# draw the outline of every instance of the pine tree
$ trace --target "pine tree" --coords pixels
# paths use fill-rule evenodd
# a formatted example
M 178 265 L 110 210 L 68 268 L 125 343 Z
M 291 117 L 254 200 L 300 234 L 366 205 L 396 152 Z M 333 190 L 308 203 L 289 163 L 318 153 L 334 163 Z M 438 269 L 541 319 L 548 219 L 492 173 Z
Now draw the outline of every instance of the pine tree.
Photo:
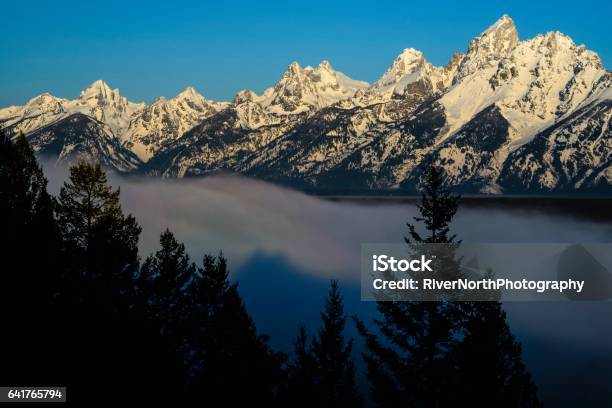
M 287 365 L 287 387 L 284 391 L 282 400 L 285 405 L 304 407 L 310 407 L 315 406 L 318 402 L 317 397 L 317 393 L 315 385 L 317 365 L 309 343 L 309 339 L 303 322 L 299 322 L 298 329 L 298 334 L 293 343 L 293 352 L 290 360 Z
M 0 273 L 0 317 L 8 329 L 0 341 L 3 349 L 11 352 L 4 355 L 0 369 L 0 382 L 28 384 L 65 384 L 70 390 L 70 401 L 83 405 L 91 401 L 91 395 L 96 394 L 99 402 L 139 400 L 176 401 L 176 378 L 181 378 L 175 355 L 156 334 L 155 327 L 132 310 L 117 310 L 91 296 L 91 286 L 75 276 L 80 276 L 83 269 L 82 258 L 68 254 L 65 247 L 62 255 L 62 237 L 54 215 L 54 200 L 46 191 L 46 180 L 25 137 L 19 135 L 13 142 L 6 136 L 0 134 L 0 213 L 2 217 L 2 253 L 3 267 Z M 105 383 L 114 392 L 110 394 L 99 394 L 99 383 Z M 153 399 L 150 392 L 151 387 L 156 390 Z M 97 231 L 91 236 L 101 236 Z
M 167 229 L 160 237 L 161 248 L 154 254 L 149 256 L 142 265 L 136 284 L 139 297 L 145 306 L 148 315 L 161 323 L 163 332 L 171 331 L 177 336 L 177 331 L 184 322 L 189 309 L 187 289 L 189 284 L 194 277 L 197 269 L 195 263 L 191 262 L 189 256 L 186 252 L 184 244 L 177 241 L 173 233 Z
M 120 203 L 120 189 L 113 190 L 108 184 L 106 175 L 99 164 L 81 162 L 71 168 L 69 181 L 65 182 L 60 192 L 58 209 L 60 226 L 66 254 L 70 259 L 72 278 L 84 280 L 94 290 L 105 296 L 124 300 L 128 298 L 132 291 L 134 277 L 137 272 L 139 262 L 137 245 L 141 229 L 132 215 L 124 215 Z
M 189 340 L 192 353 L 190 363 L 192 370 L 192 378 L 190 386 L 191 396 L 204 396 L 207 403 L 223 403 L 228 405 L 247 403 L 270 403 L 276 398 L 281 380 L 281 356 L 270 349 L 267 336 L 258 334 L 255 325 L 239 295 L 237 283 L 230 283 L 228 277 L 229 273 L 226 260 L 221 253 L 218 257 L 204 255 L 203 266 L 198 272 L 189 289 L 190 297 L 193 301 L 192 307 Z M 239 384 L 240 392 L 236 392 L 236 384 Z
M 0 131 L 0 212 L 2 231 L 0 235 L 0 256 L 2 263 L 0 270 L 0 318 L 6 329 L 0 340 L 0 347 L 11 352 L 4 353 L 0 373 L 0 382 L 9 383 L 13 381 L 24 383 L 37 379 L 41 383 L 50 378 L 54 350 L 45 343 L 40 345 L 41 339 L 53 339 L 62 329 L 51 323 L 55 318 L 54 299 L 61 287 L 61 275 L 59 249 L 59 231 L 55 222 L 53 210 L 53 199 L 46 190 L 47 181 L 25 137 L 21 134 L 12 140 L 4 131 Z
M 482 302 L 471 302 L 464 304 L 466 311 L 464 337 L 453 352 L 457 362 L 456 365 L 459 376 L 463 381 L 458 384 L 454 393 L 457 405 L 509 407 L 538 407 L 542 405 L 537 397 L 537 390 L 521 358 L 521 347 L 512 334 L 506 320 L 506 315 L 499 301 L 484 301 Z
M 316 372 L 315 383 L 319 406 L 338 407 L 360 406 L 360 400 L 357 394 L 354 381 L 354 365 L 351 358 L 352 344 L 352 338 L 345 342 L 344 331 L 346 323 L 346 318 L 344 311 L 343 301 L 337 281 L 332 280 L 330 290 L 324 302 L 324 310 L 320 313 L 323 325 L 319 331 L 318 336 L 313 340 L 312 349 L 316 365 Z
M 489 406 L 537 406 L 535 389 L 520 359 L 520 347 L 513 337 L 507 325 L 501 305 L 497 302 L 451 302 L 442 297 L 438 301 L 418 302 L 379 302 L 377 307 L 382 317 L 374 321 L 388 343 L 381 342 L 377 336 L 368 331 L 362 321 L 356 320 L 358 330 L 365 338 L 367 352 L 363 355 L 366 363 L 374 402 L 380 406 L 413 406 L 438 407 L 454 405 Z M 455 258 L 453 249 L 461 243 L 450 232 L 450 223 L 456 213 L 460 198 L 449 191 L 444 185 L 444 175 L 441 169 L 431 167 L 425 173 L 422 200 L 418 207 L 421 216 L 414 219 L 423 224 L 428 235 L 419 234 L 415 225 L 408 223 L 409 236 L 404 239 L 411 249 L 429 250 L 428 244 L 443 244 L 441 273 L 446 280 L 461 277 L 460 264 Z M 509 389 L 517 393 L 510 398 Z M 489 350 L 480 356 L 480 350 Z
M 3 299 L 16 294 L 16 290 L 27 287 L 27 296 L 18 297 L 27 304 L 31 302 L 27 298 L 31 296 L 48 296 L 58 287 L 58 230 L 54 218 L 54 201 L 47 191 L 47 181 L 24 135 L 17 136 L 13 142 L 3 131 L 0 137 L 0 214 L 2 214 L 2 235 L 0 248 L 6 267 L 20 265 L 20 271 L 12 274 L 3 274 L 5 279 L 16 279 L 15 283 L 1 286 L 9 291 Z M 37 251 L 36 256 L 30 256 L 32 250 Z M 11 259 L 18 261 L 13 263 Z
M 357 328 L 365 338 L 367 352 L 364 356 L 372 389 L 372 398 L 380 406 L 396 406 L 401 405 L 434 407 L 447 405 L 450 397 L 448 391 L 454 383 L 453 375 L 454 363 L 450 352 L 455 346 L 460 328 L 459 307 L 456 303 L 431 301 L 421 302 L 381 301 L 376 306 L 382 318 L 374 320 L 383 335 L 387 338 L 389 345 L 382 344 L 378 338 L 370 333 L 362 322 L 357 321 Z M 459 198 L 443 187 L 443 173 L 434 166 L 426 170 L 421 204 L 417 206 L 421 216 L 415 217 L 415 221 L 423 223 L 428 235 L 424 236 L 418 232 L 415 225 L 408 223 L 409 236 L 404 239 L 411 249 L 422 249 L 432 248 L 426 244 L 454 244 L 455 237 L 449 234 L 449 224 L 457 210 Z M 445 269 L 453 269 L 452 259 L 447 260 L 451 263 Z
M 431 165 L 425 172 L 422 187 L 423 189 L 422 194 L 421 203 L 416 205 L 421 217 L 414 217 L 415 221 L 423 223 L 425 228 L 429 235 L 427 237 L 423 237 L 418 233 L 414 224 L 407 223 L 410 237 L 404 238 L 407 243 L 417 242 L 420 243 L 440 243 L 447 244 L 455 242 L 456 235 L 449 235 L 450 227 L 450 223 L 455 215 L 459 206 L 460 196 L 454 194 L 444 186 L 444 173 L 442 169 Z

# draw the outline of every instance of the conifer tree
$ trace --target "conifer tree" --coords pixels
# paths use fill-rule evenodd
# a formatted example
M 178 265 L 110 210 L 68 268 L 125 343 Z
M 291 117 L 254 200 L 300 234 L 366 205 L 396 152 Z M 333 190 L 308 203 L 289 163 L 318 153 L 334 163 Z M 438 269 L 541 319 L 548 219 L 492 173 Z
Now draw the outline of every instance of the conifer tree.
M 499 301 L 483 301 L 481 302 L 468 302 L 464 304 L 466 310 L 464 337 L 453 352 L 456 359 L 456 365 L 459 376 L 462 380 L 454 392 L 456 404 L 461 405 L 510 407 L 540 407 L 541 403 L 537 396 L 537 390 L 521 358 L 521 345 L 514 337 L 506 321 L 506 315 Z
M 378 338 L 370 333 L 362 322 L 357 322 L 358 331 L 365 337 L 367 352 L 364 356 L 372 389 L 372 398 L 380 406 L 396 406 L 400 405 L 434 407 L 446 405 L 449 391 L 454 383 L 452 376 L 454 365 L 450 352 L 454 347 L 460 329 L 459 322 L 458 305 L 448 302 L 415 302 L 383 301 L 377 303 L 377 308 L 382 317 L 374 321 L 388 341 L 388 345 L 381 343 Z M 455 237 L 449 234 L 449 224 L 457 210 L 459 198 L 454 196 L 443 187 L 443 173 L 438 169 L 432 166 L 425 174 L 422 200 L 418 207 L 421 217 L 415 217 L 415 221 L 423 223 L 427 235 L 418 232 L 415 225 L 408 223 L 409 236 L 404 239 L 411 248 L 417 248 L 423 244 L 453 244 Z
M 173 233 L 167 229 L 160 237 L 161 248 L 154 254 L 149 256 L 142 265 L 137 280 L 137 288 L 139 297 L 144 304 L 150 318 L 157 320 L 161 323 L 163 331 L 177 331 L 185 319 L 189 309 L 187 295 L 188 285 L 194 277 L 197 269 L 195 263 L 191 262 L 189 256 L 186 252 L 184 244 L 177 241 Z
M 342 297 L 337 281 L 333 280 L 328 294 L 324 302 L 324 309 L 321 313 L 322 326 L 317 336 L 313 341 L 312 350 L 316 366 L 315 386 L 319 406 L 340 407 L 348 407 L 360 405 L 360 400 L 357 394 L 354 381 L 354 365 L 351 358 L 352 344 L 352 338 L 345 342 L 344 333 L 346 319 Z
M 316 362 L 309 343 L 309 339 L 304 324 L 300 321 L 298 327 L 298 334 L 293 343 L 293 352 L 286 368 L 287 374 L 287 386 L 283 394 L 283 402 L 288 405 L 304 407 L 311 407 L 317 404 L 317 396 L 315 384 L 316 376 Z
M 134 277 L 138 269 L 139 262 L 137 245 L 141 229 L 132 215 L 124 215 L 120 203 L 120 189 L 113 190 L 108 184 L 107 177 L 100 165 L 81 162 L 70 168 L 69 181 L 65 182 L 60 192 L 58 209 L 59 221 L 65 248 L 65 253 L 70 259 L 71 268 L 75 269 L 70 277 L 83 279 L 92 289 L 111 297 L 127 299 L 132 291 Z
M 202 395 L 208 403 L 240 404 L 247 403 L 269 403 L 276 398 L 282 377 L 280 355 L 272 351 L 268 344 L 268 337 L 258 334 L 255 325 L 239 295 L 237 283 L 230 283 L 226 258 L 221 254 L 216 257 L 209 255 L 204 255 L 203 266 L 198 272 L 189 289 L 192 306 L 189 340 L 192 352 L 190 364 L 193 368 L 190 388 L 191 396 Z M 240 391 L 236 393 L 236 384 L 239 384 Z
M 458 403 L 460 395 L 462 404 L 481 406 L 522 406 L 532 402 L 537 405 L 534 387 L 520 360 L 520 347 L 511 334 L 499 302 L 451 302 L 441 298 L 437 301 L 419 302 L 380 301 L 376 307 L 382 316 L 374 321 L 387 342 L 383 342 L 368 330 L 362 322 L 355 318 L 358 330 L 365 338 L 367 352 L 363 355 L 366 363 L 374 402 L 380 406 L 397 406 L 402 405 L 432 407 L 450 406 Z M 450 232 L 450 224 L 458 208 L 459 197 L 452 194 L 444 185 L 444 175 L 441 169 L 431 167 L 425 173 L 422 200 L 418 207 L 421 216 L 414 219 L 423 224 L 427 235 L 419 233 L 415 225 L 408 224 L 409 236 L 404 239 L 410 248 L 427 248 L 426 244 L 445 244 L 443 268 L 446 280 L 461 277 L 459 262 L 455 259 L 452 249 L 460 244 Z M 509 388 L 518 394 L 507 400 Z M 479 350 L 491 351 L 479 356 Z M 484 383 L 488 389 L 482 394 Z M 501 384 L 513 384 L 512 388 Z M 505 400 L 509 405 L 500 403 Z
M 1 286 L 9 291 L 3 299 L 9 298 L 16 294 L 15 290 L 28 287 L 26 296 L 15 300 L 23 299 L 26 305 L 30 303 L 29 297 L 40 296 L 48 296 L 57 289 L 58 277 L 57 271 L 58 251 L 58 230 L 54 218 L 53 198 L 47 192 L 47 181 L 25 136 L 19 135 L 12 142 L 8 135 L 2 132 L 0 138 L 0 214 L 2 214 L 2 229 L 0 249 L 3 255 L 3 262 L 7 268 L 20 266 L 18 270 L 3 274 L 3 279 L 17 279 L 14 283 Z M 31 256 L 31 251 L 36 251 L 36 256 Z
M 0 271 L 0 318 L 6 330 L 0 340 L 0 347 L 10 352 L 4 353 L 0 370 L 0 382 L 7 383 L 15 381 L 25 383 L 33 380 L 32 373 L 40 380 L 49 379 L 49 369 L 53 364 L 53 347 L 47 347 L 47 341 L 61 332 L 61 328 L 51 323 L 55 317 L 53 301 L 61 287 L 61 275 L 59 251 L 59 232 L 54 218 L 52 197 L 46 192 L 47 181 L 25 137 L 21 134 L 12 140 L 6 132 L 0 130 L 0 223 L 1 227 L 0 242 L 0 257 L 2 264 Z

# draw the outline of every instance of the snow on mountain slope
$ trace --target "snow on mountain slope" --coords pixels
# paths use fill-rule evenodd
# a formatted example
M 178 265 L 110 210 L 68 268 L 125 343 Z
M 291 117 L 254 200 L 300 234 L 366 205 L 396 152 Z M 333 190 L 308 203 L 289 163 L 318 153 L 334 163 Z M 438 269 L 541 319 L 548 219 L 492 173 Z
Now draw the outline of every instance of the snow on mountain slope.
M 295 124 L 303 120 L 305 115 L 291 115 L 289 119 L 279 123 L 264 125 L 253 128 L 244 124 L 238 108 L 232 106 L 217 113 L 205 119 L 199 124 L 179 138 L 170 143 L 141 167 L 142 173 L 172 177 L 199 176 L 222 170 L 233 171 L 239 162 L 249 156 L 260 151 L 274 140 L 283 135 Z
M 97 80 L 80 93 L 79 97 L 74 100 L 61 99 L 46 93 L 33 98 L 25 105 L 21 107 L 12 107 L 7 110 L 0 110 L 0 118 L 3 127 L 9 128 L 13 133 L 23 132 L 27 134 L 41 127 L 64 118 L 71 114 L 81 113 L 102 122 L 118 136 L 129 124 L 131 120 L 146 107 L 143 103 L 137 104 L 128 101 L 125 97 L 121 96 L 118 89 L 111 89 L 103 80 Z
M 297 62 L 291 63 L 275 86 L 266 90 L 261 96 L 251 95 L 251 101 L 260 104 L 266 113 L 279 116 L 312 112 L 353 96 L 357 90 L 367 88 L 369 84 L 365 82 L 353 80 L 342 73 L 334 70 L 329 62 L 324 60 L 315 68 L 308 66 L 302 69 Z
M 147 173 L 168 176 L 187 176 L 200 175 L 223 169 L 232 170 L 247 157 L 261 151 L 276 139 L 284 135 L 292 128 L 307 120 L 322 109 L 354 95 L 357 90 L 367 87 L 367 83 L 353 80 L 332 68 L 329 62 L 323 61 L 315 68 L 308 66 L 302 69 L 297 62 L 291 64 L 274 87 L 269 88 L 260 95 L 248 90 L 238 92 L 233 102 L 223 110 L 203 119 L 199 124 L 178 139 L 163 146 L 142 170 Z
M 121 96 L 118 89 L 111 89 L 103 80 L 97 80 L 84 90 L 80 94 L 78 98 L 74 100 L 65 102 L 65 110 L 71 113 L 79 112 L 94 118 L 99 121 L 103 122 L 113 130 L 117 136 L 129 125 L 130 121 L 146 108 L 144 103 L 133 103 L 128 101 L 125 97 Z
M 246 90 L 238 94 L 232 108 L 236 114 L 241 131 L 213 131 L 214 115 L 193 144 L 182 141 L 182 148 L 172 148 L 172 158 L 164 160 L 175 170 L 179 162 L 181 170 L 165 173 L 157 169 L 154 174 L 191 175 L 225 169 L 310 188 L 416 188 L 424 169 L 433 163 L 446 169 L 448 184 L 464 191 L 495 193 L 504 192 L 508 178 L 500 179 L 500 175 L 517 159 L 513 152 L 530 150 L 530 141 L 568 118 L 591 101 L 600 101 L 611 85 L 602 79 L 607 75 L 596 54 L 574 44 L 569 37 L 559 33 L 547 33 L 521 42 L 511 17 L 503 17 L 471 41 L 466 54 L 456 53 L 446 67 L 436 67 L 426 61 L 421 51 L 405 49 L 378 80 L 366 88 L 357 89 L 353 95 L 321 108 L 308 75 L 309 70 L 292 64 L 276 86 L 260 96 Z M 274 135 L 249 152 L 249 141 L 261 129 L 275 129 Z M 599 104 L 597 119 L 606 123 L 608 105 Z M 598 160 L 586 160 L 594 165 L 610 159 L 607 154 L 601 153 Z M 594 183 L 581 182 L 574 185 L 590 188 Z M 292 112 L 298 118 L 292 122 L 285 122 Z M 600 140 L 607 140 L 609 135 L 603 131 Z M 526 172 L 525 168 L 516 167 L 517 172 Z M 609 180 L 599 173 L 598 180 Z M 556 187 L 548 186 L 546 191 L 554 191 Z M 578 126 L 572 126 L 570 130 L 578 132 Z M 223 140 L 223 148 L 219 148 L 218 140 Z M 557 165 L 570 165 L 562 160 Z
M 471 41 L 468 47 L 468 51 L 458 68 L 454 81 L 459 81 L 463 78 L 487 68 L 492 68 L 496 66 L 500 59 L 507 55 L 515 48 L 519 41 L 518 32 L 512 19 L 508 15 L 503 15 L 502 17 Z
M 45 93 L 31 99 L 23 106 L 12 106 L 8 108 L 0 110 L 0 124 L 3 128 L 7 128 L 15 134 L 20 133 L 26 134 L 40 127 L 53 122 L 65 116 L 66 113 L 65 104 L 67 100 L 57 98 L 47 93 Z
M 444 68 L 435 68 L 424 59 L 422 53 L 408 48 L 399 56 L 381 78 L 370 87 L 358 90 L 353 98 L 346 99 L 316 112 L 301 123 L 297 123 L 284 135 L 251 156 L 236 169 L 239 171 L 275 179 L 284 180 L 306 178 L 311 185 L 322 183 L 322 174 L 332 171 L 360 149 L 389 133 L 394 134 L 398 131 L 395 122 L 409 117 L 415 109 L 436 96 L 441 89 L 450 84 L 450 78 L 446 79 L 446 86 L 443 80 L 433 80 L 435 72 L 451 72 L 456 63 Z M 407 139 L 391 136 L 389 142 L 401 143 Z
M 73 113 L 57 121 L 36 130 L 28 135 L 28 139 L 35 152 L 48 158 L 53 158 L 58 162 L 75 163 L 80 160 L 99 162 L 107 168 L 125 172 L 135 170 L 142 162 L 130 151 L 124 147 L 119 139 L 115 136 L 110 128 L 103 123 L 91 117 L 81 113 Z
M 435 163 L 443 166 L 448 175 L 448 184 L 458 186 L 469 184 L 481 192 L 498 192 L 503 191 L 497 180 L 510 154 L 573 112 L 591 96 L 606 73 L 597 55 L 583 46 L 576 46 L 570 38 L 558 32 L 552 32 L 523 41 L 518 41 L 517 32 L 511 19 L 505 16 L 471 42 L 465 58 L 459 67 L 452 87 L 438 100 L 444 107 L 448 119 L 447 131 L 440 135 L 439 146 L 410 178 L 413 183 L 418 181 L 419 173 L 428 163 Z M 495 141 L 496 146 L 493 152 L 482 147 L 490 145 L 491 140 Z M 473 141 L 469 144 L 463 143 L 467 136 Z
M 565 113 L 576 108 L 588 95 L 594 84 L 606 72 L 596 54 L 582 46 L 576 46 L 570 38 L 558 32 L 552 32 L 523 41 L 518 41 L 518 34 L 513 22 L 508 16 L 504 16 L 471 42 L 466 56 L 460 65 L 454 80 L 455 84 L 440 100 L 447 112 L 449 124 L 448 136 L 465 124 L 478 113 L 492 104 L 496 104 L 510 123 L 515 146 L 525 143 L 539 131 L 551 125 Z
M 372 93 L 380 94 L 389 99 L 394 96 L 400 96 L 406 93 L 410 85 L 422 81 L 426 81 L 426 85 L 433 94 L 442 91 L 449 86 L 453 77 L 454 71 L 457 67 L 456 56 L 447 67 L 436 67 L 426 61 L 422 52 L 408 47 L 394 61 L 391 67 L 372 85 L 371 89 Z
M 258 153 L 248 157 L 240 171 L 257 176 L 312 188 L 394 188 L 409 174 L 412 169 L 432 147 L 435 137 L 443 128 L 445 121 L 443 109 L 437 103 L 428 103 L 412 116 L 407 116 L 397 121 L 385 122 L 378 121 L 375 110 L 359 107 L 349 110 L 333 106 L 322 110 L 307 121 L 294 127 L 284 136 L 275 140 Z
M 430 96 L 437 95 L 443 92 L 450 86 L 458 66 L 464 56 L 456 52 L 445 67 L 435 67 L 425 59 L 422 52 L 408 47 L 394 60 L 392 64 L 382 76 L 368 88 L 359 90 L 355 94 L 353 98 L 345 100 L 339 103 L 340 107 L 350 108 L 357 106 L 363 107 L 392 101 L 413 100 L 415 96 Z M 387 105 L 386 111 L 405 110 L 401 103 Z M 391 114 L 390 119 L 396 119 L 403 115 Z
M 417 185 L 428 166 L 434 165 L 444 168 L 446 174 L 445 183 L 469 192 L 481 192 L 494 193 L 502 191 L 496 183 L 504 162 L 508 154 L 509 136 L 510 125 L 497 106 L 493 104 L 478 113 L 458 131 L 437 146 L 416 166 L 407 179 L 403 181 L 403 185 L 408 186 Z
M 378 80 L 371 84 L 354 80 L 335 70 L 325 60 L 315 68 L 292 62 L 276 84 L 259 95 L 249 90 L 239 91 L 231 103 L 210 102 L 190 88 L 170 100 L 160 98 L 150 105 L 131 103 L 99 80 L 72 102 L 43 94 L 22 107 L 0 109 L 0 126 L 30 134 L 44 126 L 46 138 L 53 139 L 51 131 L 66 132 L 65 119 L 75 112 L 82 112 L 103 128 L 104 132 L 85 132 L 94 137 L 110 132 L 122 146 L 133 150 L 144 162 L 137 171 L 167 177 L 201 176 L 218 171 L 232 171 L 309 188 L 334 189 L 383 189 L 400 187 L 413 191 L 420 183 L 424 169 L 433 163 L 445 168 L 447 184 L 463 191 L 492 193 L 612 190 L 610 160 L 611 74 L 605 70 L 598 56 L 557 31 L 521 40 L 511 17 L 503 16 L 469 43 L 466 54 L 455 53 L 446 66 L 437 67 L 428 62 L 421 51 L 409 48 L 402 51 Z
M 61 99 L 46 93 L 32 99 L 25 106 L 14 106 L 0 110 L 0 126 L 15 134 L 22 132 L 27 135 L 46 126 L 62 120 L 76 113 L 85 115 L 101 123 L 127 148 L 133 151 L 141 160 L 146 161 L 162 147 L 199 123 L 205 118 L 227 107 L 228 103 L 207 100 L 190 87 L 171 99 L 158 98 L 153 104 L 133 103 L 121 95 L 118 89 L 111 89 L 103 80 L 97 80 L 80 93 L 79 97 L 74 100 Z M 46 129 L 48 136 L 50 129 L 64 129 L 64 127 Z M 60 140 L 64 135 L 58 134 Z M 102 153 L 106 150 L 98 150 Z
M 120 133 L 128 148 L 138 155 L 140 159 L 146 162 L 162 148 L 169 143 L 179 137 L 199 123 L 205 118 L 210 116 L 225 108 L 228 104 L 207 100 L 192 87 L 188 87 L 172 99 L 159 98 L 151 104 L 147 106 L 132 119 L 127 128 Z
M 499 179 L 506 192 L 570 192 L 583 189 L 591 191 L 609 192 L 612 185 L 612 129 L 610 125 L 612 117 L 612 99 L 609 90 L 569 115 L 553 126 L 540 133 L 530 142 L 522 146 L 509 155 Z

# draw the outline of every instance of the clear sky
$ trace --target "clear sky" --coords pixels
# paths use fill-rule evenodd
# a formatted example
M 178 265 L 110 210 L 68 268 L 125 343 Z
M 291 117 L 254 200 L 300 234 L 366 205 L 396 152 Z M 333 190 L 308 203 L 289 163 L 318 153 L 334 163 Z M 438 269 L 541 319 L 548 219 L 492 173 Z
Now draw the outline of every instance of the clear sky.
M 3 16 L 0 26 L 0 106 L 25 103 L 29 98 L 46 91 L 60 97 L 75 98 L 81 90 L 97 79 L 103 79 L 131 100 L 149 102 L 160 94 L 170 98 L 190 84 L 208 98 L 228 100 L 240 89 L 248 88 L 259 92 L 275 83 L 288 64 L 295 60 L 302 65 L 314 65 L 327 58 L 335 68 L 354 78 L 371 82 L 377 79 L 402 49 L 412 47 L 422 50 L 428 60 L 437 65 L 445 64 L 454 50 L 465 51 L 470 40 L 504 14 L 509 14 L 516 22 L 521 40 L 542 32 L 558 30 L 598 53 L 608 70 L 612 65 L 611 39 L 612 3 L 600 0 L 564 1 L 535 0 L 477 1 L 437 0 L 433 1 L 341 0 L 279 2 L 253 1 L 145 1 L 122 0 L 88 1 L 55 0 L 51 1 L 5 1 L 2 6 Z

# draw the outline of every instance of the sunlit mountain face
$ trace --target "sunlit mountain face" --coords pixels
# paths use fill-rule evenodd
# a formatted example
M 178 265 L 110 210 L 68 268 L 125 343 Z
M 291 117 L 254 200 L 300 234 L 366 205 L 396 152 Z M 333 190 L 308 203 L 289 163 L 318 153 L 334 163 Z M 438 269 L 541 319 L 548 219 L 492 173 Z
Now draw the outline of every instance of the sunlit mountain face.
M 521 41 L 513 20 L 506 14 L 470 42 L 465 53 L 455 53 L 444 67 L 433 66 L 422 52 L 411 48 L 403 50 L 379 79 L 371 84 L 353 79 L 334 69 L 327 60 L 314 67 L 291 63 L 277 83 L 260 94 L 242 89 L 231 102 L 211 101 L 190 87 L 171 99 L 159 98 L 149 105 L 131 102 L 99 79 L 72 101 L 45 94 L 33 98 L 25 105 L 0 109 L 0 125 L 14 134 L 24 132 L 37 152 L 70 163 L 83 157 L 98 160 L 111 169 L 165 177 L 201 176 L 220 171 L 235 172 L 317 191 L 416 190 L 421 182 L 424 169 L 433 164 L 443 167 L 447 175 L 446 183 L 459 191 L 478 193 L 609 193 L 612 182 L 611 133 L 611 77 L 596 54 L 560 32 L 549 32 Z

